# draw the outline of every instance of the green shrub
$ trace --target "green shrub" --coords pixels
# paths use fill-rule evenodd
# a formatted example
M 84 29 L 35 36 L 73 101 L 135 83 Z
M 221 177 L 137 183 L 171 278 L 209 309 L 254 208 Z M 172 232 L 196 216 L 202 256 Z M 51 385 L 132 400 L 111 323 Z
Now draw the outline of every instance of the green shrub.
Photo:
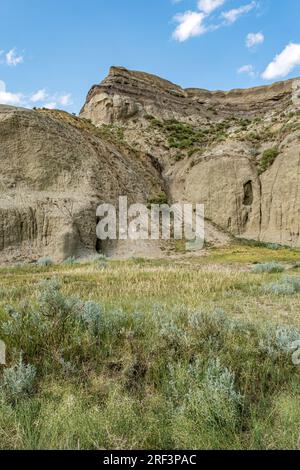
M 258 264 L 254 266 L 253 265 L 252 272 L 255 273 L 259 274 L 262 273 L 280 273 L 284 271 L 284 266 L 281 265 L 281 264 L 274 262 L 270 262 L 272 263 L 268 263 Z
M 101 306 L 94 302 L 90 301 L 83 304 L 82 313 L 82 319 L 86 324 L 89 330 L 93 336 L 97 337 L 101 332 L 103 324 L 103 312 Z
M 269 284 L 264 285 L 262 289 L 264 293 L 268 294 L 279 295 L 292 295 L 296 292 L 292 285 L 290 285 L 286 283 L 271 283 Z
M 161 205 L 168 204 L 168 197 L 165 192 L 162 192 L 155 196 L 148 199 L 148 206 L 155 205 Z
M 281 354 L 291 356 L 294 350 L 293 343 L 300 341 L 300 331 L 290 326 L 281 326 L 279 327 L 272 327 L 267 330 L 263 339 L 260 340 L 259 345 L 260 349 L 268 354 L 271 358 L 276 360 Z
M 277 295 L 292 295 L 297 293 L 300 292 L 300 277 L 286 276 L 282 278 L 282 279 L 279 283 L 275 283 L 267 284 L 263 286 L 263 290 L 265 293 L 269 293 Z
M 266 244 L 266 248 L 267 248 L 271 250 L 278 250 L 282 248 L 282 245 L 274 243 L 268 243 Z
M 264 151 L 262 158 L 260 162 L 260 171 L 263 172 L 267 170 L 274 162 L 279 154 L 279 150 L 276 148 L 272 148 Z
M 115 299 L 104 304 L 88 300 L 92 294 L 89 284 L 83 299 L 69 297 L 70 283 L 63 273 L 64 284 L 53 278 L 37 286 L 38 296 L 30 299 L 30 303 L 7 309 L 0 318 L 0 336 L 6 343 L 9 351 L 24 351 L 24 357 L 31 366 L 15 366 L 0 394 L 0 448 L 34 448 L 87 449 L 108 448 L 207 449 L 259 447 L 263 445 L 256 434 L 257 426 L 265 421 L 264 430 L 271 425 L 268 415 L 270 407 L 278 394 L 283 390 L 291 391 L 292 385 L 299 386 L 299 375 L 291 360 L 291 343 L 300 339 L 300 331 L 291 327 L 274 327 L 268 324 L 265 330 L 256 322 L 251 323 L 226 314 L 223 310 L 188 309 L 186 305 L 150 304 L 145 308 L 144 297 L 141 302 L 125 302 L 123 309 L 116 304 Z M 145 286 L 149 280 L 148 264 L 138 274 L 131 264 L 132 279 L 142 278 Z M 297 287 L 300 283 L 298 276 L 285 276 L 282 281 Z M 88 272 L 98 285 L 99 275 L 93 270 Z M 113 271 L 108 277 L 112 285 L 116 280 Z M 235 285 L 238 280 L 233 276 L 230 282 Z M 23 383 L 19 389 L 10 384 Z M 216 297 L 214 303 L 221 302 L 221 297 Z
M 42 257 L 44 258 L 40 258 L 37 262 L 37 265 L 46 267 L 49 266 L 53 265 L 53 262 L 51 258 L 49 257 Z
M 36 377 L 36 369 L 31 365 L 24 365 L 23 360 L 21 354 L 19 361 L 13 366 L 4 370 L 1 385 L 4 391 L 6 398 L 10 401 L 14 402 L 19 399 L 31 393 L 33 389 Z
M 226 367 L 221 366 L 221 361 L 217 358 L 210 361 L 205 365 L 201 359 L 196 359 L 187 371 L 181 368 L 171 370 L 171 383 L 177 392 L 174 396 L 179 401 L 175 413 L 174 424 L 177 431 L 174 436 L 176 448 L 222 448 L 225 441 L 234 436 L 241 419 L 241 406 L 243 402 L 243 396 L 236 390 L 234 374 Z

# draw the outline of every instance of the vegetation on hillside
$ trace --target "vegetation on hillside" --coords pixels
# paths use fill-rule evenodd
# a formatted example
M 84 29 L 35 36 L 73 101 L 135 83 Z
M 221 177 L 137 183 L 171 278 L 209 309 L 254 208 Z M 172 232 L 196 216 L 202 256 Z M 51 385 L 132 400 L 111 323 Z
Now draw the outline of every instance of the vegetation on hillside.
M 272 148 L 265 150 L 261 159 L 260 164 L 260 169 L 261 173 L 262 173 L 268 169 L 274 162 L 279 154 L 279 152 L 277 148 Z
M 174 261 L 134 259 L 124 262 L 112 262 L 103 257 L 88 263 L 73 262 L 60 265 L 42 264 L 1 269 L 0 310 L 0 336 L 7 345 L 7 366 L 0 374 L 0 448 L 11 449 L 104 449 L 171 448 L 194 449 L 264 449 L 297 448 L 299 433 L 299 367 L 292 362 L 293 344 L 300 339 L 298 251 L 284 248 L 273 250 L 266 247 L 236 245 L 223 249 L 212 249 L 207 256 Z M 282 264 L 283 269 L 251 269 L 254 263 L 266 264 L 273 261 Z M 270 285 L 295 286 L 276 294 Z
M 229 129 L 234 118 L 230 118 L 218 123 L 211 123 L 211 125 L 206 125 L 201 128 L 187 123 L 180 122 L 174 119 L 164 121 L 157 119 L 152 116 L 148 116 L 151 126 L 159 131 L 166 137 L 169 148 L 174 148 L 180 150 L 190 150 L 190 156 L 193 150 L 199 150 L 199 151 L 210 144 L 214 141 L 219 141 L 227 138 L 226 131 Z

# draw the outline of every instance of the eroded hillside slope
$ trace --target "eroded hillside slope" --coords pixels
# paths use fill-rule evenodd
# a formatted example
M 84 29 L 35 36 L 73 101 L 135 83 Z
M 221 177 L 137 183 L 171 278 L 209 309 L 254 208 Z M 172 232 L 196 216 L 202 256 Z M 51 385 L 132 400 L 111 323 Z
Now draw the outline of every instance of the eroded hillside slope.
M 144 202 L 164 190 L 160 173 L 145 154 L 132 150 L 125 144 L 121 146 L 116 143 L 113 135 L 98 131 L 91 125 L 80 119 L 59 111 L 33 111 L 4 106 L 0 106 L 0 134 L 1 138 L 0 155 L 0 256 L 2 262 L 17 260 L 34 260 L 42 256 L 50 256 L 55 260 L 60 261 L 77 254 L 95 252 L 97 246 L 96 233 L 96 208 L 101 202 L 117 204 L 119 195 L 127 195 L 129 202 Z
M 112 67 L 108 77 L 99 85 L 92 87 L 80 115 L 100 127 L 104 125 L 122 132 L 127 143 L 134 148 L 151 154 L 161 165 L 171 200 L 204 203 L 206 208 L 206 217 L 225 230 L 236 236 L 296 246 L 300 246 L 300 198 L 299 194 L 300 178 L 300 122 L 299 99 L 296 95 L 299 81 L 293 80 L 277 83 L 271 86 L 225 92 L 210 92 L 206 90 L 184 89 L 167 81 L 146 73 L 129 71 L 123 68 Z
M 96 239 L 96 208 L 101 202 L 117 204 L 119 196 L 128 195 L 129 203 L 162 201 L 204 203 L 207 221 L 206 234 L 207 241 L 219 245 L 230 241 L 230 235 L 294 246 L 300 246 L 300 124 L 299 99 L 296 95 L 298 80 L 293 80 L 259 88 L 226 92 L 210 92 L 206 90 L 184 89 L 167 81 L 149 74 L 113 67 L 105 80 L 92 88 L 79 117 L 60 111 L 22 109 L 0 105 L 0 263 L 21 260 L 32 261 L 46 255 L 58 262 L 72 256 L 85 256 L 97 250 L 123 257 L 138 255 L 162 255 L 166 248 L 158 243 L 131 243 L 99 244 Z M 168 253 L 175 249 L 167 246 Z

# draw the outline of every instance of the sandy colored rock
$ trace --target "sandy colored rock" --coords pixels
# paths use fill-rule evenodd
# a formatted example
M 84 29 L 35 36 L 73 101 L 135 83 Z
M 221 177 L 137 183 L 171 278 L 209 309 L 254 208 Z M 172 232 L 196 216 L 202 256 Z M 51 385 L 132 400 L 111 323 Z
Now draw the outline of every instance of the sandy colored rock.
M 299 109 L 293 99 L 295 80 L 276 83 L 272 85 L 244 90 L 234 90 L 226 92 L 197 89 L 184 89 L 167 81 L 146 73 L 129 71 L 123 68 L 113 67 L 108 76 L 101 84 L 93 87 L 89 93 L 81 115 L 89 119 L 98 127 L 106 123 L 123 126 L 127 141 L 152 154 L 162 167 L 162 174 L 168 187 L 170 199 L 174 201 L 186 201 L 205 204 L 206 217 L 221 228 L 235 236 L 295 246 L 300 246 L 299 229 L 299 190 L 300 118 Z M 187 146 L 182 138 L 177 148 L 168 135 L 168 126 L 178 123 L 179 137 L 183 127 L 188 124 L 195 133 L 203 131 L 210 136 L 197 150 L 197 143 Z M 263 155 L 266 149 L 279 149 L 279 155 L 269 168 L 262 168 Z
M 145 202 L 154 193 L 162 191 L 162 183 L 160 175 L 146 156 L 126 148 L 121 152 L 117 146 L 69 123 L 54 115 L 4 106 L 0 106 L 0 133 L 1 137 L 0 158 L 1 165 L 0 180 L 0 255 L 3 261 L 24 260 L 34 260 L 43 256 L 49 256 L 56 261 L 60 261 L 72 255 L 79 255 L 86 252 L 95 252 L 97 242 L 96 231 L 96 209 L 99 204 L 104 202 L 116 204 L 120 195 L 127 195 L 130 202 Z
M 300 211 L 300 112 L 293 98 L 294 80 L 263 87 L 225 92 L 196 89 L 184 89 L 168 81 L 147 73 L 129 71 L 121 67 L 112 67 L 108 76 L 101 84 L 92 87 L 79 117 L 55 110 L 28 110 L 0 105 L 0 262 L 33 261 L 43 256 L 50 256 L 55 261 L 61 261 L 71 256 L 90 256 L 98 250 L 123 258 L 134 256 L 161 256 L 173 249 L 158 242 L 128 242 L 98 243 L 96 235 L 96 207 L 103 202 L 117 205 L 119 195 L 128 195 L 129 204 L 139 202 L 145 203 L 164 193 L 170 202 L 188 202 L 205 204 L 207 241 L 217 245 L 227 243 L 234 236 L 300 247 L 299 215 Z M 269 149 L 276 150 L 274 160 L 265 160 Z

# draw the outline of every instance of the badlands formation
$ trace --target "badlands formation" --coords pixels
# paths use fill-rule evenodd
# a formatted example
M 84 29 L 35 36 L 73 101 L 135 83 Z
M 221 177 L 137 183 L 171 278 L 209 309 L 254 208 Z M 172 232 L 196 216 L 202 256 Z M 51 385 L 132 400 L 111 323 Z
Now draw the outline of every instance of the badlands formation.
M 118 196 L 128 196 L 129 203 L 174 202 L 200 203 L 205 205 L 207 243 L 215 244 L 227 243 L 231 237 L 236 237 L 300 247 L 300 100 L 297 94 L 298 80 L 291 80 L 264 87 L 226 92 L 197 89 L 184 89 L 168 81 L 146 73 L 130 71 L 120 67 L 112 67 L 107 78 L 99 85 L 93 86 L 78 117 L 56 110 L 28 110 L 0 105 L 0 262 L 33 261 L 46 255 L 57 261 L 62 261 L 72 256 L 88 256 L 97 250 L 113 256 L 161 255 L 175 248 L 157 242 L 138 244 L 119 242 L 101 244 L 96 237 L 96 208 L 102 202 L 117 204 Z

